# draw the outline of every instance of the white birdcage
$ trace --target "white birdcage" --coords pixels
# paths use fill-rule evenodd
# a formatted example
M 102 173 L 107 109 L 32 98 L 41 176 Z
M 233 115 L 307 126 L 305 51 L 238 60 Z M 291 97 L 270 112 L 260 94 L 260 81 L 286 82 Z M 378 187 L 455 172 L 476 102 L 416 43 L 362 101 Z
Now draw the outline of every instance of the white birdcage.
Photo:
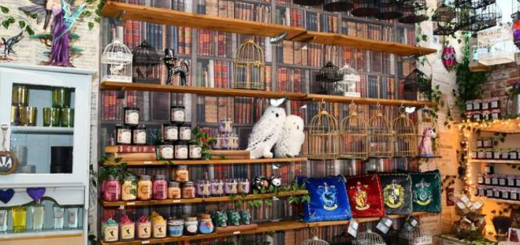
M 413 229 L 409 230 L 410 229 L 402 229 L 399 235 L 399 244 L 404 245 L 429 245 L 433 244 L 433 240 L 432 235 L 428 232 L 424 230 L 419 226 L 418 226 Z
M 503 64 L 513 62 L 515 61 L 515 57 L 516 47 L 514 43 L 511 28 L 505 24 L 501 24 L 501 25 L 478 32 L 478 62 L 484 65 L 489 66 Z
M 117 35 L 113 42 L 107 45 L 104 50 L 101 59 L 101 73 L 102 81 L 121 82 L 125 82 L 132 83 L 132 59 L 133 55 L 129 48 L 123 43 L 118 39 L 123 36 L 123 28 L 118 25 L 117 31 Z
M 343 79 L 335 83 L 334 93 L 339 94 L 344 96 L 355 97 L 360 97 L 360 84 L 361 78 L 358 72 L 347 64 L 345 66 L 337 71 L 338 73 Z
M 366 232 L 362 232 L 357 235 L 356 242 L 357 245 L 386 245 L 386 244 L 383 238 L 379 235 L 371 231 L 371 229 L 367 229 L 367 231 Z

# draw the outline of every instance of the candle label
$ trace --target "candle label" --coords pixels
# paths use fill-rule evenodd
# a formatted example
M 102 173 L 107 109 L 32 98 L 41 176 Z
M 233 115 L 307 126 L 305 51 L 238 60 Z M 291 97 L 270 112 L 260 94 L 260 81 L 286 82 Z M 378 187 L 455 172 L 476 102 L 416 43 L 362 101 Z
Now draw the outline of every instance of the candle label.
M 175 126 L 169 126 L 171 127 L 166 127 L 165 132 L 166 130 L 166 140 L 178 140 L 178 128 Z
M 185 113 L 184 109 L 176 108 L 172 110 L 173 111 L 171 119 L 174 122 L 184 122 L 185 120 Z
M 149 238 L 151 235 L 151 224 L 149 223 L 143 223 L 138 226 L 138 234 L 139 238 Z
M 180 138 L 183 140 L 190 140 L 191 138 L 191 128 L 187 127 L 181 127 L 180 134 Z
M 140 124 L 139 123 L 139 112 L 135 110 L 125 110 L 125 124 L 134 125 Z
M 201 152 L 202 150 L 200 146 L 196 145 L 190 145 L 190 157 L 193 158 L 199 158 L 203 157 L 201 156 Z
M 167 145 L 169 146 L 162 146 L 161 150 L 161 154 L 162 158 L 167 159 L 173 159 L 174 153 L 173 146 Z
M 146 131 L 144 130 L 135 130 L 134 133 L 133 137 L 134 143 L 139 144 L 145 144 L 146 142 Z
M 196 233 L 197 231 L 197 225 L 195 224 L 191 224 L 186 227 L 186 228 L 188 232 L 192 233 Z
M 126 225 L 121 225 L 121 239 L 129 240 L 134 238 L 135 234 L 135 229 L 133 224 L 130 224 Z
M 131 144 L 131 133 L 130 129 L 129 129 L 122 128 L 118 129 L 117 139 L 117 143 L 122 144 Z
M 105 227 L 104 238 L 106 242 L 111 242 L 118 241 L 118 227 L 116 226 L 107 226 Z
M 188 157 L 188 150 L 186 145 L 176 145 L 175 158 L 178 159 L 187 159 Z
M 154 237 L 158 237 L 158 238 L 167 236 L 166 235 L 166 224 L 160 223 L 159 224 L 155 223 L 154 226 Z

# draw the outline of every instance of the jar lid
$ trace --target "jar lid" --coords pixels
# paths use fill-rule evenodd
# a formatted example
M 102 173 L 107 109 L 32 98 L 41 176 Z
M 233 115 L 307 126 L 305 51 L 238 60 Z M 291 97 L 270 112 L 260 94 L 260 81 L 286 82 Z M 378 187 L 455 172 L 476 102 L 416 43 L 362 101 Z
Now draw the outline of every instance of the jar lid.
M 168 185 L 170 187 L 179 187 L 179 182 L 169 182 Z
M 135 181 L 136 180 L 136 176 L 132 175 L 128 175 L 125 179 L 125 180 L 130 181 Z
M 124 107 L 124 110 L 135 110 L 139 111 L 140 109 L 137 107 Z
M 164 128 L 169 127 L 178 127 L 178 125 L 174 124 L 163 124 L 163 127 L 166 127 Z
M 165 180 L 166 178 L 166 176 L 164 175 L 155 175 L 155 178 L 153 179 L 158 180 Z
M 184 220 L 180 219 L 170 219 L 168 222 L 169 225 L 182 225 L 184 224 Z
M 192 181 L 186 181 L 188 182 L 184 182 L 184 186 L 193 186 L 194 184 L 194 182 Z
M 184 140 L 178 140 L 177 142 L 176 140 L 176 145 L 188 145 L 188 142 L 190 141 Z
M 140 175 L 139 178 L 141 180 L 151 180 L 151 176 L 149 175 Z
M 186 217 L 185 220 L 188 221 L 197 221 L 197 217 Z
M 180 169 L 187 169 L 187 165 L 178 165 L 177 168 Z
M 200 214 L 200 218 L 203 219 L 210 219 L 211 218 L 210 214 L 205 213 L 201 213 L 203 214 Z
M 181 109 L 185 109 L 185 106 L 179 105 L 172 105 L 171 108 L 174 109 L 172 108 Z

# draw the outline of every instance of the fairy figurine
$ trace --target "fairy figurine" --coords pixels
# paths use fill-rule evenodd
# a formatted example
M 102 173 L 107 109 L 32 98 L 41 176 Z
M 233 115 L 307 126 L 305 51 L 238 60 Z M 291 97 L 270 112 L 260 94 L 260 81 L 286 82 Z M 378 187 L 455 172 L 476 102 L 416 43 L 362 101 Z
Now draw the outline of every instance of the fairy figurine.
M 69 35 L 76 22 L 85 10 L 85 3 L 81 5 L 72 13 L 71 10 L 71 6 L 66 0 L 49 0 L 47 3 L 47 9 L 51 10 L 54 16 L 51 29 L 52 39 L 51 53 L 50 58 L 49 65 L 70 67 L 74 67 L 70 61 L 70 42 Z

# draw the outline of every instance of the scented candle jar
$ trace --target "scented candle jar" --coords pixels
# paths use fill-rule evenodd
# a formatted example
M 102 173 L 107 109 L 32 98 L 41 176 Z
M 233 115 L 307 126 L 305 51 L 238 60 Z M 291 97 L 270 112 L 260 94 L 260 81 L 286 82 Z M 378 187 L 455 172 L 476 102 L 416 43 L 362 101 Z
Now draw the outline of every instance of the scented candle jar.
M 212 144 L 212 148 L 215 149 L 222 149 L 223 147 L 223 142 L 224 136 L 220 135 L 216 135 L 218 136 L 215 136 L 215 140 Z
M 43 205 L 40 203 L 37 204 L 33 205 L 32 204 L 31 209 L 32 225 L 32 229 L 35 231 L 39 231 L 43 229 L 44 222 L 45 218 L 44 219 L 45 211 L 45 205 Z
M 468 112 L 473 111 L 473 101 L 467 101 L 465 102 L 465 106 L 466 110 L 464 111 Z
M 102 232 L 103 234 L 103 240 L 106 242 L 114 242 L 118 241 L 119 237 L 119 227 L 116 221 L 111 218 L 110 218 L 104 223 Z
M 205 197 L 209 197 L 211 196 L 211 192 L 210 191 L 211 185 L 209 181 L 205 180 L 201 180 L 197 182 L 197 196 L 205 198 Z
M 494 193 L 493 189 L 487 189 L 486 192 L 486 197 L 494 197 Z
M 64 219 L 65 209 L 56 204 L 53 207 L 53 228 L 56 229 L 63 229 L 64 227 Z
M 470 158 L 475 159 L 479 158 L 477 156 L 477 151 L 471 151 L 469 154 Z
M 493 151 L 491 150 L 486 150 L 485 154 L 486 152 L 486 159 L 493 159 Z
M 477 100 L 473 100 L 473 111 L 479 111 L 481 110 L 481 106 L 482 100 L 478 99 Z
M 158 153 L 159 159 L 166 160 L 173 160 L 174 158 L 174 145 L 172 141 L 165 141 L 163 144 L 158 146 Z
M 510 196 L 510 191 L 506 189 L 504 189 L 500 191 L 501 193 L 501 198 L 507 200 L 509 200 Z
M 488 174 L 487 173 L 484 177 L 484 184 L 487 185 L 491 185 L 491 176 Z
M 491 175 L 491 185 L 496 186 L 498 186 L 499 182 L 499 180 L 498 175 Z
M 507 184 L 507 176 L 505 175 L 500 175 L 498 176 L 499 180 L 499 186 L 506 186 Z
M 187 217 L 185 220 L 184 224 L 185 226 L 185 234 L 188 235 L 196 235 L 198 231 L 198 224 L 197 217 Z
M 481 119 L 482 113 L 479 111 L 476 111 L 472 112 L 472 119 L 476 121 L 480 121 Z
M 176 182 L 185 182 L 189 180 L 189 173 L 187 165 L 178 165 L 176 169 L 175 170 L 175 178 L 174 178 Z
M 155 212 L 151 212 L 153 213 L 150 216 L 151 222 L 152 220 L 152 225 L 153 237 L 156 238 L 165 238 L 167 234 L 167 223 L 165 219 L 162 216 Z
M 493 159 L 498 160 L 496 159 L 501 159 L 501 152 L 497 150 L 496 149 L 493 153 Z
M 494 197 L 495 198 L 500 198 L 501 197 L 501 193 L 499 189 L 493 189 Z
M 124 124 L 126 125 L 133 126 L 137 126 L 139 123 L 139 108 L 135 107 L 125 107 L 124 110 Z
M 125 178 L 125 179 L 122 186 L 122 192 L 121 199 L 124 201 L 132 201 L 137 199 L 137 181 L 135 176 L 131 175 L 130 175 Z
M 180 219 L 170 219 L 168 222 L 168 233 L 170 237 L 180 237 L 183 235 L 184 227 L 184 220 Z
M 189 144 L 189 159 L 195 160 L 202 159 L 202 147 L 198 144 L 194 142 L 193 142 Z
M 507 149 L 501 149 L 501 159 L 509 159 L 509 150 Z
M 221 119 L 219 123 L 219 132 L 225 134 L 231 133 L 232 131 L 232 127 L 233 121 L 229 119 Z
M 237 182 L 235 179 L 228 179 L 230 180 L 226 180 L 224 184 L 225 194 L 228 195 L 234 195 L 238 193 Z
M 116 125 L 116 143 L 119 145 L 130 145 L 132 140 L 132 132 L 130 126 Z
M 510 194 L 510 200 L 518 200 L 518 193 L 515 191 L 511 191 Z
M 78 228 L 79 222 L 79 208 L 68 208 L 67 211 L 67 228 L 71 229 L 75 229 Z
M 518 154 L 516 150 L 517 149 L 512 149 L 509 153 L 509 159 L 513 160 L 517 160 L 518 158 Z
M 188 199 L 195 198 L 196 192 L 194 184 L 192 181 L 188 181 L 184 183 L 182 187 L 182 197 Z
M 133 241 L 135 238 L 135 223 L 131 221 L 129 217 L 125 214 L 122 214 L 120 220 L 119 224 L 120 226 L 120 241 Z
M 478 138 L 476 142 L 476 147 L 478 148 L 482 148 L 484 144 L 483 143 L 483 138 Z
M 211 195 L 214 196 L 223 196 L 224 194 L 224 184 L 222 180 L 213 180 L 211 184 Z
M 214 226 L 212 222 L 211 216 L 208 214 L 200 214 L 199 228 L 199 232 L 202 234 L 210 234 L 214 232 Z
M 189 153 L 188 155 L 189 150 L 188 149 L 188 145 L 187 141 L 178 141 L 175 145 L 175 159 L 178 160 L 187 160 L 189 157 Z
M 184 123 L 186 120 L 186 111 L 184 106 L 171 106 L 170 113 L 170 121 L 173 123 Z
M 486 157 L 486 155 L 484 151 L 483 150 L 479 150 L 477 153 L 477 159 L 485 159 Z
M 140 125 L 133 129 L 132 130 L 132 143 L 135 145 L 144 145 L 146 144 L 147 134 L 145 125 Z
M 181 196 L 181 191 L 180 186 L 178 182 L 169 182 L 168 187 L 168 199 L 179 199 L 183 196 Z
M 137 223 L 137 237 L 140 239 L 148 239 L 151 237 L 152 233 L 152 226 L 150 221 L 148 217 L 144 215 L 140 217 L 136 223 Z
M 165 175 L 156 175 L 153 182 L 153 187 L 152 196 L 154 200 L 163 200 L 167 199 L 168 188 L 168 184 Z
M 179 127 L 179 139 L 182 140 L 187 141 L 191 140 L 191 126 L 186 124 Z
M 496 97 L 494 97 L 488 100 L 490 100 L 490 107 L 491 109 L 495 109 L 500 108 L 500 99 Z
M 489 110 L 483 110 L 482 113 L 482 120 L 487 121 L 491 119 L 491 111 Z
M 490 100 L 486 99 L 485 99 L 483 99 L 481 103 L 481 110 L 487 110 L 491 107 L 489 106 Z
M 6 232 L 8 228 L 8 224 L 7 222 L 9 214 L 9 211 L 6 209 L 0 209 L 0 232 Z
M 110 202 L 119 201 L 121 197 L 121 186 L 119 180 L 115 179 L 113 176 L 109 176 L 108 179 L 104 180 L 104 185 L 103 183 L 104 189 L 103 196 L 103 200 Z
M 501 110 L 499 109 L 493 109 L 491 110 L 490 119 L 495 120 L 496 120 L 500 119 L 501 115 Z
M 231 133 L 227 138 L 227 149 L 233 150 L 234 149 L 238 149 L 239 143 L 239 138 L 237 134 Z
M 507 178 L 507 186 L 510 187 L 514 187 L 516 183 L 515 184 L 516 180 L 515 182 L 515 176 L 513 175 L 508 175 Z
M 238 193 L 241 194 L 249 194 L 250 192 L 250 182 L 246 179 L 240 179 L 238 183 Z
M 492 148 L 493 146 L 493 139 L 491 138 L 484 138 L 483 141 L 483 147 L 486 148 Z
M 477 183 L 480 185 L 484 184 L 484 176 L 481 174 L 479 174 L 477 178 Z
M 137 198 L 140 200 L 151 200 L 152 198 L 152 185 L 151 177 L 148 175 L 141 175 L 139 178 L 138 185 Z
M 520 176 L 515 176 L 515 187 L 520 187 Z
M 163 126 L 163 136 L 165 141 L 175 141 L 179 139 L 179 127 L 176 125 L 172 125 L 166 124 L 164 125 Z

